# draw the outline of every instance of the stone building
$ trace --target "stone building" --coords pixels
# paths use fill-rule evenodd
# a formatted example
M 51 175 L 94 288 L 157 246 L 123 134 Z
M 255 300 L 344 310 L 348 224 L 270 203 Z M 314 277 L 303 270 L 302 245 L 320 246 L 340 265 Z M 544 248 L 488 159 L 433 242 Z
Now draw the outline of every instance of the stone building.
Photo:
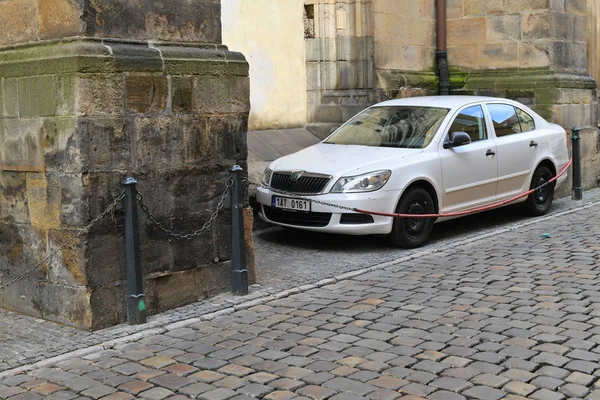
M 246 163 L 246 138 L 249 103 L 248 64 L 242 54 L 230 51 L 221 44 L 220 0 L 2 0 L 0 6 L 0 307 L 90 330 L 124 321 L 126 289 L 125 256 L 122 219 L 117 209 L 63 249 L 58 247 L 105 210 L 122 191 L 121 179 L 133 174 L 148 206 L 164 226 L 177 231 L 189 232 L 201 227 L 220 200 L 232 165 Z M 229 288 L 230 264 L 230 223 L 224 212 L 209 230 L 193 241 L 172 241 L 140 214 L 141 249 L 146 306 L 151 313 L 178 306 Z M 44 259 L 51 251 L 59 251 L 55 258 Z
M 255 136 L 263 138 L 262 145 L 286 149 L 276 141 L 296 134 L 283 129 L 304 127 L 318 138 L 323 138 L 353 114 L 375 102 L 391 98 L 438 93 L 439 84 L 436 55 L 439 49 L 438 22 L 442 17 L 445 23 L 447 58 L 451 93 L 490 95 L 516 99 L 531 106 L 546 118 L 568 129 L 576 125 L 582 128 L 583 170 L 584 188 L 596 186 L 599 173 L 596 80 L 599 76 L 597 32 L 599 0 L 445 0 L 445 18 L 435 10 L 441 0 L 283 0 L 276 2 L 257 0 L 250 5 L 243 0 L 223 0 L 223 34 L 231 48 L 244 52 L 250 63 L 251 98 L 250 131 L 249 148 L 264 157 L 269 155 L 250 141 Z M 280 130 L 283 135 L 264 135 L 261 130 Z M 567 186 L 559 195 L 570 192 Z

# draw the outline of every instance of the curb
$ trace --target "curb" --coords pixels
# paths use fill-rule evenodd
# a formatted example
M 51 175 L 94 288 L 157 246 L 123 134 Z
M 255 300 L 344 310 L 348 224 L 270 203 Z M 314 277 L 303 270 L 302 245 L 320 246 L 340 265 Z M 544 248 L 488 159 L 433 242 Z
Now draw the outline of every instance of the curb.
M 435 254 L 448 249 L 486 239 L 490 237 L 517 230 L 521 228 L 547 221 L 600 205 L 600 202 L 590 202 L 583 205 L 547 216 L 533 219 L 529 221 L 514 224 L 508 227 L 496 229 L 490 232 L 474 235 L 466 238 L 457 243 L 447 243 L 426 251 L 419 251 L 409 255 L 392 260 L 342 274 L 332 278 L 323 279 L 313 284 L 308 284 L 286 290 L 273 294 L 269 294 L 203 315 L 165 324 L 160 318 L 152 323 L 149 328 L 139 332 L 119 338 L 107 341 L 33 363 L 0 372 L 0 379 L 28 372 L 34 369 L 51 367 L 63 361 L 77 357 L 85 357 L 101 351 L 108 350 L 158 334 L 162 334 L 223 316 L 297 294 L 356 277 L 371 272 L 389 267 L 400 263 Z M 162 327 L 155 327 L 162 324 Z

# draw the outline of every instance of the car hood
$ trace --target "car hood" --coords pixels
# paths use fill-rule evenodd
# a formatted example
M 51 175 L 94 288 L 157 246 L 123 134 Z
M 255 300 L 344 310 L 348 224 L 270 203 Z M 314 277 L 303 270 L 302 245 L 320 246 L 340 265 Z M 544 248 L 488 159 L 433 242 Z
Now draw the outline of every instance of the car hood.
M 275 171 L 285 171 L 302 170 L 309 172 L 335 176 L 356 175 L 373 171 L 377 169 L 387 169 L 391 168 L 385 162 L 392 159 L 397 160 L 416 156 L 422 153 L 423 149 L 411 149 L 348 145 L 342 145 L 320 143 L 276 160 L 271 165 L 271 169 Z

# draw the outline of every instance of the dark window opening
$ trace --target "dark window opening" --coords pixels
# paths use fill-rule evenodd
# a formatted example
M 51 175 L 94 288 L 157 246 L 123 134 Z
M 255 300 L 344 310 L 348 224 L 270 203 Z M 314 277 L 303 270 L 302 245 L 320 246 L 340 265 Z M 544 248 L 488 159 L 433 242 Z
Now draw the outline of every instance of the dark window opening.
M 304 35 L 305 39 L 311 39 L 315 38 L 315 24 L 314 9 L 314 5 L 304 5 Z

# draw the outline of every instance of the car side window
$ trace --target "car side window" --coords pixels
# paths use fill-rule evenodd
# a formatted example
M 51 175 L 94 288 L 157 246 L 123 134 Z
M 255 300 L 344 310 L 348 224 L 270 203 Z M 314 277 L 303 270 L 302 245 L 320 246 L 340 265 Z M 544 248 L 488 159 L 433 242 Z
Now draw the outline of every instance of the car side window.
M 513 106 L 505 104 L 488 104 L 487 107 L 490 113 L 495 131 L 497 137 L 501 137 L 522 132 L 520 121 Z
M 516 106 L 517 114 L 520 123 L 522 132 L 526 132 L 530 131 L 535 130 L 535 123 L 533 119 L 528 113 L 517 107 Z
M 466 132 L 470 137 L 472 142 L 487 139 L 487 133 L 485 123 L 482 107 L 478 105 L 469 107 L 461 111 L 459 115 L 455 119 L 451 125 L 449 133 L 456 132 Z

